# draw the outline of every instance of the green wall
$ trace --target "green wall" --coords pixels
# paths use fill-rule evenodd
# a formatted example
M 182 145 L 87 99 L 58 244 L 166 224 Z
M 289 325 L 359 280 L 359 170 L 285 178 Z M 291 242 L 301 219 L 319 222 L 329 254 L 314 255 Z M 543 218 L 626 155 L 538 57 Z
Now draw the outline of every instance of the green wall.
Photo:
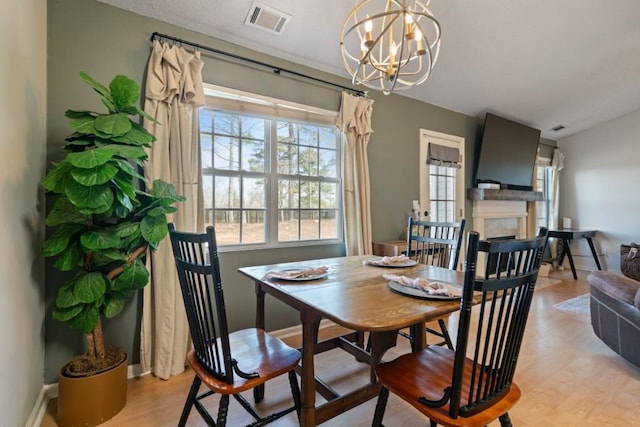
M 152 32 L 158 32 L 304 73 L 343 85 L 350 85 L 348 80 L 252 51 L 219 40 L 90 0 L 49 0 L 48 57 L 48 114 L 47 145 L 49 161 L 59 159 L 64 137 L 69 133 L 64 116 L 65 109 L 102 109 L 92 92 L 78 77 L 79 71 L 86 71 L 100 82 L 107 83 L 117 74 L 125 74 L 143 85 Z M 369 94 L 374 101 L 373 132 L 368 152 L 371 175 L 373 240 L 397 239 L 402 232 L 405 211 L 419 195 L 418 173 L 419 128 L 465 137 L 466 142 L 468 183 L 470 183 L 476 141 L 481 120 L 397 95 L 386 96 L 376 92 Z M 206 82 L 333 110 L 339 109 L 340 91 L 305 80 L 275 74 L 269 70 L 254 68 L 203 54 L 203 77 Z M 252 326 L 254 320 L 253 285 L 236 271 L 243 266 L 345 255 L 342 245 L 320 245 L 311 247 L 221 253 L 221 260 L 231 329 Z M 51 320 L 50 309 L 60 274 L 48 266 L 46 272 L 48 312 L 45 333 L 45 383 L 54 381 L 58 369 L 72 356 L 84 350 L 83 338 L 58 322 Z M 138 362 L 138 332 L 141 297 L 132 301 L 120 316 L 105 323 L 105 334 L 110 344 L 122 346 L 130 355 L 132 363 Z M 290 326 L 298 322 L 297 313 L 280 303 L 268 298 L 267 329 L 272 330 Z M 466 210 L 469 217 L 472 209 L 469 203 Z

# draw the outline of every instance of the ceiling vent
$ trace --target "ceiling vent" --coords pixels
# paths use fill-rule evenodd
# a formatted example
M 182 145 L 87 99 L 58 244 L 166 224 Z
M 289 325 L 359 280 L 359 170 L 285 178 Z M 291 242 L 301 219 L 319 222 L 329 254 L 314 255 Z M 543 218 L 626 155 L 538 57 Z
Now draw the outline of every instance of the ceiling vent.
M 257 3 L 253 3 L 245 20 L 245 24 L 257 28 L 277 34 L 281 34 L 289 20 L 291 19 L 291 15 L 289 15 L 280 11 L 265 5 Z
M 561 130 L 565 129 L 565 126 L 563 125 L 559 125 L 552 128 L 552 130 L 556 132 Z

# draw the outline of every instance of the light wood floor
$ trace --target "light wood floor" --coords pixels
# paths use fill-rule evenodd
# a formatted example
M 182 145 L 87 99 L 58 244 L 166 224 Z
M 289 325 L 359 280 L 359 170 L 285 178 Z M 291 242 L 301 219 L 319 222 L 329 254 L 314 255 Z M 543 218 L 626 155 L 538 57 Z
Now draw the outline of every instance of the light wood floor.
M 515 380 L 523 391 L 523 397 L 510 413 L 514 426 L 523 427 L 557 426 L 564 427 L 613 426 L 617 427 L 638 425 L 638 409 L 640 405 L 640 370 L 614 353 L 593 334 L 589 316 L 565 312 L 552 307 L 556 303 L 588 292 L 587 272 L 579 272 L 579 280 L 573 280 L 570 271 L 553 271 L 550 277 L 564 280 L 562 284 L 540 288 L 536 291 Z M 125 426 L 146 427 L 175 426 L 180 416 L 184 400 L 192 380 L 192 372 L 188 371 L 167 381 L 157 379 L 150 375 L 130 380 L 127 406 L 103 427 Z M 351 359 L 343 351 L 334 350 L 316 358 L 317 372 L 338 390 L 366 382 L 367 368 Z M 428 422 L 414 409 L 391 394 L 384 421 L 387 426 L 427 426 Z M 370 425 L 375 405 L 374 399 L 322 425 L 356 427 Z M 286 375 L 268 384 L 265 402 L 260 406 L 267 411 L 287 405 L 290 397 Z M 232 400 L 228 425 L 233 427 L 245 425 L 251 421 L 237 403 Z M 52 400 L 41 426 L 46 427 L 55 426 L 56 401 Z M 399 345 L 385 354 L 385 361 L 409 350 L 406 339 L 399 338 Z M 291 414 L 270 425 L 286 427 L 298 425 L 295 415 Z M 187 425 L 196 427 L 205 425 L 194 409 Z M 455 329 L 456 318 L 451 318 L 450 329 Z M 215 407 L 218 398 L 211 397 L 211 407 Z M 498 426 L 499 422 L 493 422 L 490 427 Z

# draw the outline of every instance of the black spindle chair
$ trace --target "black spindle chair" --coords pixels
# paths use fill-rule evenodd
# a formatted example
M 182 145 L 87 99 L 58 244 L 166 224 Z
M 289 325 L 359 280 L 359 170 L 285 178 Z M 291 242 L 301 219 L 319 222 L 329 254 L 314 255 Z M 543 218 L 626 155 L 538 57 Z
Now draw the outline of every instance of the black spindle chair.
M 547 242 L 547 229 L 541 228 L 537 237 L 519 240 L 480 241 L 477 232 L 469 233 L 463 290 L 455 351 L 439 346 L 431 346 L 421 351 L 404 355 L 390 362 L 377 365 L 376 373 L 382 385 L 374 416 L 373 426 L 381 426 L 389 390 L 411 404 L 431 420 L 431 426 L 484 426 L 498 418 L 502 427 L 512 426 L 507 411 L 516 404 L 522 393 L 513 380 L 540 264 Z M 476 265 L 479 253 L 484 266 L 488 264 L 490 257 L 498 260 L 493 271 L 486 268 L 480 277 L 476 277 Z
M 420 221 L 409 217 L 407 232 L 407 256 L 419 263 L 456 270 L 457 268 L 465 224 L 465 218 L 457 222 L 442 222 Z M 445 345 L 453 350 L 453 345 L 447 327 L 447 315 L 437 319 L 440 331 L 426 327 L 426 332 L 444 339 L 436 345 Z M 411 340 L 411 349 L 415 350 L 414 341 L 415 327 L 410 333 L 400 332 L 401 335 Z
M 230 394 L 257 420 L 250 426 L 262 426 L 295 410 L 299 417 L 300 395 L 295 370 L 301 357 L 300 352 L 288 346 L 280 340 L 271 336 L 261 329 L 251 328 L 230 333 L 228 328 L 214 227 L 208 227 L 205 234 L 188 233 L 176 231 L 173 224 L 169 224 L 169 232 L 193 345 L 186 358 L 195 374 L 178 426 L 184 426 L 194 405 L 208 426 L 226 426 Z M 264 396 L 257 391 L 267 381 L 288 372 L 294 402 L 291 407 L 265 417 L 260 416 L 253 407 L 240 393 L 254 389 L 254 399 L 257 404 Z M 216 422 L 200 400 L 215 393 L 221 394 Z M 198 395 L 201 383 L 209 389 Z

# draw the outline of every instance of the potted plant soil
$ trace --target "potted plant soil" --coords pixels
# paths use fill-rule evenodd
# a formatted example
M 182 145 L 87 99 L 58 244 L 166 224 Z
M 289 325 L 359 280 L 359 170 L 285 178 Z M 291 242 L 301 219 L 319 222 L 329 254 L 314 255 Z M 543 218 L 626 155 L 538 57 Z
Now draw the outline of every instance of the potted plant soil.
M 105 346 L 102 330 L 102 319 L 115 317 L 125 307 L 125 302 L 148 283 L 150 277 L 142 259 L 149 249 L 154 250 L 167 233 L 167 214 L 175 211 L 174 203 L 184 200 L 170 184 L 157 179 L 147 191 L 138 188 L 144 179 L 139 172 L 148 158 L 146 150 L 156 139 L 134 119 L 141 115 L 154 120 L 136 106 L 140 93 L 138 83 L 122 75 L 115 76 L 107 88 L 82 72 L 80 77 L 98 94 L 108 111 L 104 113 L 69 110 L 65 113 L 74 132 L 66 138 L 63 160 L 53 165 L 42 182 L 48 194 L 55 194 L 55 201 L 45 221 L 46 225 L 56 229 L 45 242 L 42 251 L 43 256 L 56 258 L 54 266 L 61 271 L 78 272 L 69 280 L 59 285 L 52 317 L 85 334 L 88 352 L 76 357 L 62 368 L 59 375 L 58 422 L 61 426 L 82 425 L 96 425 L 113 417 L 126 404 L 127 356 L 121 348 Z

